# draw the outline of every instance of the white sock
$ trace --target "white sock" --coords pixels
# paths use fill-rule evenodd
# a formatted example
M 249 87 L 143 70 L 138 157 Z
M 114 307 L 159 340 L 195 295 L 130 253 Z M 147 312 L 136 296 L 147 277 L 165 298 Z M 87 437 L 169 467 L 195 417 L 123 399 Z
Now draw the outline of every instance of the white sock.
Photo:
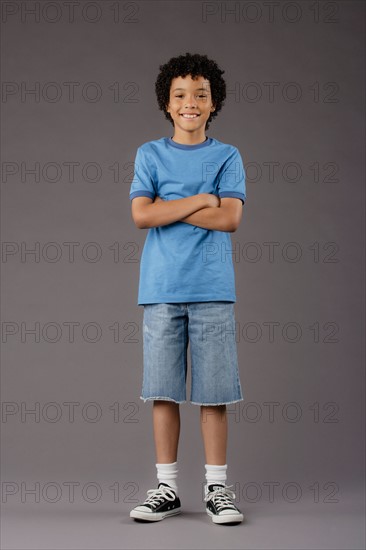
M 178 489 L 176 480 L 177 478 L 178 470 L 177 466 L 177 462 L 167 464 L 156 464 L 157 470 L 157 475 L 159 483 L 162 482 L 167 484 L 174 489 L 178 495 Z
M 206 479 L 205 492 L 207 492 L 209 485 L 217 483 L 217 484 L 226 485 L 227 475 L 227 464 L 223 465 L 215 465 L 205 464 L 206 473 L 205 475 Z

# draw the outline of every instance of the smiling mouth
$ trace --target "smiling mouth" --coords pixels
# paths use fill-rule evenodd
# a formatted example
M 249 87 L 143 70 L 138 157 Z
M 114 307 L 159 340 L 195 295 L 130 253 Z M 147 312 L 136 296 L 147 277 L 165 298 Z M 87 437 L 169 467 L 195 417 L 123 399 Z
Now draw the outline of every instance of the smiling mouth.
M 188 114 L 184 113 L 179 115 L 183 117 L 184 118 L 189 119 L 193 119 L 198 117 L 199 116 L 201 115 L 197 114 Z

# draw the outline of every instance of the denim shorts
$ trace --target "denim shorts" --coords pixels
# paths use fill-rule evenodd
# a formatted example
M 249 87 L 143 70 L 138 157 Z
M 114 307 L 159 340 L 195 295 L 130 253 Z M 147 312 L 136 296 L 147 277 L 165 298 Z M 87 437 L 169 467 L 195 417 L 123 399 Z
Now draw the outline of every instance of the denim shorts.
M 143 323 L 143 378 L 141 399 L 145 401 L 159 399 L 181 403 L 186 401 L 187 357 L 188 342 L 190 346 L 191 370 L 191 388 L 190 403 L 200 405 L 217 405 L 234 403 L 243 400 L 238 368 L 234 303 L 222 301 L 212 301 L 208 302 L 172 303 L 144 304 Z

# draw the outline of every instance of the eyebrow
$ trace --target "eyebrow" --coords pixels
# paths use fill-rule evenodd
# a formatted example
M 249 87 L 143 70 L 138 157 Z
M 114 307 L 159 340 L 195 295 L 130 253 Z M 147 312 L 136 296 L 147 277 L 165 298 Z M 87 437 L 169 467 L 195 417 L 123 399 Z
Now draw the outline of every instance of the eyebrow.
M 197 88 L 196 91 L 201 91 L 201 90 L 205 91 L 209 91 L 209 88 L 207 87 L 199 87 L 201 88 Z M 179 90 L 183 90 L 183 91 L 187 89 L 185 88 L 176 88 L 172 91 L 174 92 Z

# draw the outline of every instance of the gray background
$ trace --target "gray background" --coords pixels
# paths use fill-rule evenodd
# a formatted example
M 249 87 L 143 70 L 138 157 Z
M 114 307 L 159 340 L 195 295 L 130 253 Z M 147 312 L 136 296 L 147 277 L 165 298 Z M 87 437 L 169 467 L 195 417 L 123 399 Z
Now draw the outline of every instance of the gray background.
M 2 82 L 11 93 L 2 97 L 2 301 L 2 549 L 233 548 L 364 548 L 364 135 L 364 2 L 281 2 L 271 16 L 266 2 L 135 1 L 137 2 L 79 2 L 72 22 L 67 7 L 58 1 L 58 21 L 54 3 L 40 2 L 40 19 L 25 13 L 35 2 L 2 2 Z M 224 69 L 229 95 L 207 135 L 239 147 L 247 172 L 247 198 L 240 227 L 231 237 L 236 256 L 238 355 L 245 402 L 229 408 L 228 483 L 233 485 L 247 522 L 233 528 L 214 526 L 206 515 L 201 495 L 205 464 L 199 424 L 199 406 L 181 405 L 182 423 L 178 462 L 183 515 L 153 525 L 137 524 L 127 514 L 157 484 L 150 404 L 139 400 L 142 377 L 142 307 L 137 306 L 139 262 L 147 231 L 135 228 L 130 213 L 129 191 L 136 148 L 144 142 L 172 134 L 173 128 L 158 109 L 153 88 L 160 64 L 188 51 L 208 54 Z M 31 170 L 39 162 L 40 176 L 21 175 L 22 165 Z M 21 96 L 21 87 L 32 88 L 40 86 L 38 102 L 33 94 Z M 21 256 L 21 249 L 40 247 L 39 261 L 31 254 Z M 69 99 L 67 82 L 78 82 L 74 100 Z M 70 260 L 67 242 L 76 242 L 74 262 Z M 40 338 L 24 333 L 39 324 Z M 72 179 L 65 163 L 78 162 Z M 102 97 L 92 102 L 96 87 L 87 83 L 97 83 Z M 120 7 L 119 20 L 113 21 L 112 5 Z M 76 322 L 73 342 L 67 327 Z M 39 407 L 39 418 L 25 412 Z M 273 97 L 269 95 L 269 83 L 276 83 Z M 276 323 L 272 338 L 268 323 Z M 69 415 L 74 401 L 74 422 Z M 113 96 L 119 82 L 119 99 Z M 54 102 L 56 87 L 61 94 Z

